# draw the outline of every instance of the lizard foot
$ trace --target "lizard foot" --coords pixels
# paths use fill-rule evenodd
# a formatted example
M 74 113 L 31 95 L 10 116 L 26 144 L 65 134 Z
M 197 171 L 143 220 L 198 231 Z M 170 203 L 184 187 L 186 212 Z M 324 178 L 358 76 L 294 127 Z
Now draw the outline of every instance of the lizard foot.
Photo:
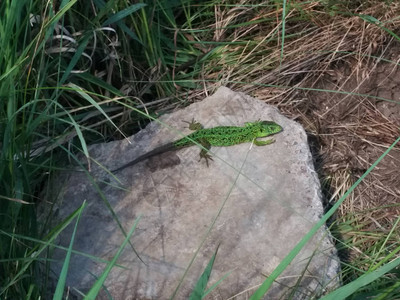
M 202 124 L 198 122 L 197 122 L 193 117 L 191 122 L 186 121 L 182 121 L 189 124 L 188 128 L 191 130 L 195 131 L 199 130 L 203 128 Z
M 206 161 L 207 168 L 208 166 L 209 168 L 209 162 L 208 162 L 209 160 L 213 161 L 212 156 L 204 151 L 203 149 L 200 153 L 200 156 L 199 163 L 203 157 Z

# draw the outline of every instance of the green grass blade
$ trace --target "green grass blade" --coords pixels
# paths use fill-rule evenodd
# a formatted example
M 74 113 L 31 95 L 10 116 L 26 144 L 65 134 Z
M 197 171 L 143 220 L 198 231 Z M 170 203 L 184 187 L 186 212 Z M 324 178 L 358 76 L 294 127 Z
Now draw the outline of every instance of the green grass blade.
M 399 281 L 393 285 L 394 286 L 389 287 L 383 292 L 379 295 L 374 298 L 374 300 L 380 300 L 391 299 L 389 295 L 391 293 L 394 291 L 398 290 L 400 287 L 400 281 Z
M 214 284 L 207 290 L 203 293 L 202 298 L 203 299 L 210 293 L 224 280 L 231 274 L 231 271 L 226 274 L 219 280 Z
M 362 287 L 368 284 L 381 277 L 388 272 L 394 268 L 398 267 L 400 264 L 400 257 L 376 270 L 361 276 L 357 279 L 346 285 L 334 291 L 326 296 L 321 298 L 321 300 L 329 300 L 344 299 L 349 296 Z
M 78 78 L 80 78 L 84 80 L 84 81 L 89 82 L 110 92 L 111 93 L 115 94 L 116 96 L 120 96 L 120 97 L 124 96 L 122 92 L 113 86 L 109 84 L 103 80 L 89 73 L 79 73 L 74 75 Z
M 19 270 L 9 281 L 5 286 L 1 288 L 0 292 L 0 296 L 5 292 L 13 285 L 18 281 L 22 279 L 27 270 L 30 266 L 35 260 L 39 259 L 41 253 L 49 246 L 51 246 L 51 244 L 57 237 L 72 221 L 79 213 L 79 208 L 72 213 L 60 224 L 54 227 L 51 231 L 44 239 L 46 242 L 42 244 L 35 247 L 27 253 L 26 257 L 30 258 L 29 260 L 25 260 Z M 0 235 L 10 235 L 6 232 L 0 230 Z
M 84 202 L 80 208 L 78 210 L 78 214 L 77 218 L 71 238 L 70 244 L 66 255 L 57 285 L 56 290 L 53 297 L 54 300 L 59 299 L 63 299 L 63 294 L 65 286 L 68 269 L 72 252 L 72 247 L 74 242 L 77 229 L 81 215 L 86 206 L 86 202 Z
M 65 82 L 73 70 L 75 66 L 81 57 L 88 44 L 91 37 L 91 35 L 87 34 L 80 42 L 78 47 L 70 62 L 65 70 L 63 75 L 60 80 L 59 85 L 60 86 Z M 58 89 L 54 91 L 58 92 Z
M 369 15 L 361 15 L 363 14 L 357 16 L 361 17 L 360 18 L 367 22 L 371 24 L 373 24 L 377 26 L 388 33 L 392 36 L 399 41 L 400 41 L 400 37 L 392 31 L 384 26 L 383 26 L 382 22 L 375 18 Z
M 284 51 L 285 33 L 286 15 L 286 7 L 287 1 L 285 0 L 283 0 L 282 17 L 282 28 L 281 45 L 280 62 L 280 68 L 281 66 L 283 61 Z
M 107 114 L 95 100 L 85 91 L 80 87 L 72 83 L 68 83 L 70 84 L 66 85 L 72 88 L 80 95 L 96 108 L 96 109 L 102 113 L 105 117 L 120 133 L 120 134 L 126 138 L 127 138 L 115 123 L 111 120 Z
M 139 43 L 143 46 L 144 46 L 142 42 L 138 37 L 133 31 L 129 29 L 129 27 L 125 25 L 126 24 L 121 21 L 117 22 L 117 25 L 126 33 L 133 39 Z
M 311 228 L 311 229 L 292 250 L 282 261 L 251 297 L 250 300 L 256 300 L 261 299 L 268 290 L 272 284 L 277 278 L 281 274 L 297 255 L 306 244 L 313 236 L 317 232 L 319 228 L 323 226 L 330 217 L 331 217 L 341 204 L 347 197 L 364 179 L 376 166 L 394 147 L 400 140 L 400 136 L 371 166 L 346 192 L 325 215 L 321 218 L 319 222 Z
M 49 37 L 53 34 L 53 29 L 56 24 L 67 12 L 77 1 L 78 0 L 71 0 L 63 6 L 60 6 L 60 8 L 58 12 L 53 16 L 52 15 L 49 19 L 47 23 L 45 23 L 42 30 L 45 31 L 44 38 L 40 35 L 37 35 L 33 41 L 25 48 L 20 56 L 22 58 L 26 56 L 30 50 L 34 47 L 37 49 L 42 49 L 42 48 L 46 42 L 48 42 Z M 36 56 L 37 55 L 41 53 L 40 51 L 34 51 L 31 58 L 33 62 L 33 60 Z
M 15 65 L 8 69 L 5 73 L 0 76 L 0 81 L 1 81 L 8 77 L 11 73 L 15 71 L 24 63 L 25 63 L 28 58 L 29 57 L 23 57 L 25 58 L 21 58 Z
M 148 5 L 144 3 L 138 3 L 133 5 L 132 5 L 129 7 L 116 13 L 113 15 L 102 24 L 104 26 L 106 26 L 110 24 L 115 23 L 123 19 L 129 15 L 146 6 Z
M 135 230 L 138 223 L 141 217 L 140 215 L 136 220 L 134 224 L 119 249 L 116 255 L 115 255 L 113 259 L 107 266 L 103 273 L 93 286 L 86 296 L 85 299 L 96 299 L 97 295 L 102 287 L 103 284 L 111 270 L 113 268 L 122 252 L 125 247 L 129 241 L 132 235 Z
M 380 253 L 382 253 L 384 249 L 385 246 L 390 238 L 394 233 L 400 221 L 400 217 L 399 216 L 395 223 L 391 229 L 389 233 L 386 237 L 384 242 L 379 250 L 378 255 L 377 253 L 375 260 L 370 264 L 374 266 L 370 268 L 370 271 L 372 271 L 378 268 L 383 264 L 387 262 L 390 258 L 398 253 L 400 249 L 400 246 L 393 250 L 383 259 L 375 265 L 373 264 L 375 264 L 376 258 L 381 256 Z
M 204 292 L 207 286 L 211 273 L 214 262 L 219 248 L 219 245 L 218 245 L 215 252 L 211 258 L 205 269 L 200 277 L 197 282 L 194 289 L 191 294 L 189 299 L 192 300 L 199 300 L 203 298 L 204 296 Z

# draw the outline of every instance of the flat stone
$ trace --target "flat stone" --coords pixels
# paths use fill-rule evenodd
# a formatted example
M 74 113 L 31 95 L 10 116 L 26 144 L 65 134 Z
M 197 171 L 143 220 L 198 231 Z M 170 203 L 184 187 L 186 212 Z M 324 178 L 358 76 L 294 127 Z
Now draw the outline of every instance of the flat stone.
M 284 117 L 274 108 L 256 99 L 221 86 L 215 94 L 198 103 L 160 118 L 161 123 L 153 122 L 137 134 L 126 140 L 90 146 L 90 157 L 110 170 L 117 168 L 146 152 L 189 133 L 188 124 L 181 121 L 196 119 L 207 128 L 224 125 L 242 126 L 246 122 L 260 120 L 273 120 L 283 127 L 284 131 L 274 136 L 275 144 L 259 147 L 248 143 L 227 147 L 215 147 L 211 149 L 213 159 L 208 168 L 204 160 L 199 162 L 199 148 L 195 146 L 157 156 L 116 173 L 117 181 L 100 167 L 92 163 L 91 174 L 104 194 L 125 230 L 129 230 L 139 215 L 140 221 L 131 241 L 143 263 L 128 245 L 108 277 L 105 286 L 114 299 L 169 299 L 183 278 L 175 299 L 187 299 L 208 262 L 219 244 L 219 249 L 209 281 L 209 287 L 230 273 L 206 299 L 248 299 L 290 251 L 323 215 L 319 180 L 314 169 L 305 131 L 299 124 Z M 53 185 L 57 200 L 54 207 L 58 210 L 54 222 L 63 220 L 86 200 L 88 205 L 80 221 L 73 249 L 110 262 L 125 238 L 120 228 L 94 186 L 83 172 L 70 171 L 61 173 Z M 338 285 L 339 260 L 327 229 L 322 227 L 273 285 L 265 298 L 273 300 L 293 294 L 295 299 L 305 299 L 320 295 Z M 107 264 L 74 253 L 69 269 L 67 284 L 72 288 L 85 292 L 102 272 Z M 53 272 L 59 274 L 66 251 L 55 250 L 53 258 L 60 262 L 52 264 Z M 59 245 L 68 247 L 73 229 L 70 225 L 58 238 Z M 48 212 L 49 204 L 43 203 L 39 210 L 43 216 Z M 104 290 L 99 298 L 107 298 Z

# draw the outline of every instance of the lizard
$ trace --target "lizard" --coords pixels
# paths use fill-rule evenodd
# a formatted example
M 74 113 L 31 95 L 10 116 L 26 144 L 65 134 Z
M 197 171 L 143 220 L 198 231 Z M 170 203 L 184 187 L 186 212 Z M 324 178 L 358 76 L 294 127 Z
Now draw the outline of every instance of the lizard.
M 243 127 L 233 126 L 219 126 L 211 128 L 205 128 L 193 119 L 189 124 L 189 129 L 194 130 L 194 132 L 184 137 L 177 140 L 158 147 L 138 157 L 132 161 L 118 168 L 110 171 L 114 173 L 136 164 L 151 157 L 167 152 L 177 150 L 198 144 L 202 145 L 204 147 L 200 152 L 200 160 L 204 158 L 208 167 L 208 160 L 212 160 L 212 158 L 208 153 L 208 152 L 212 146 L 222 147 L 223 146 L 230 146 L 247 142 L 253 142 L 257 146 L 261 146 L 271 144 L 275 142 L 275 139 L 263 140 L 257 140 L 260 138 L 276 134 L 282 131 L 284 129 L 279 125 L 272 121 L 263 121 L 247 122 Z

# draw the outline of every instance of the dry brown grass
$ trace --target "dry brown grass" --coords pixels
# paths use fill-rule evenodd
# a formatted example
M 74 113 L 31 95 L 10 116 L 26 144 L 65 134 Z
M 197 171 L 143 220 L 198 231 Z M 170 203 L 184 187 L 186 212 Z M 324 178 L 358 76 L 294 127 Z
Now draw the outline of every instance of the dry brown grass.
M 218 8 L 216 26 L 225 28 L 215 31 L 215 41 L 228 39 L 234 42 L 248 41 L 240 45 L 227 45 L 221 50 L 223 59 L 204 69 L 213 71 L 203 74 L 206 81 L 219 78 L 218 85 L 227 85 L 233 89 L 245 92 L 279 107 L 284 114 L 302 124 L 314 142 L 314 152 L 323 160 L 319 172 L 322 180 L 330 183 L 330 192 L 325 195 L 333 201 L 339 198 L 398 137 L 400 124 L 400 82 L 396 82 L 396 78 L 400 78 L 398 48 L 399 41 L 388 32 L 400 27 L 400 4 L 394 1 L 389 5 L 381 1 L 371 1 L 348 10 L 349 14 L 337 14 L 332 16 L 317 2 L 301 5 L 293 3 L 287 14 L 283 55 L 281 61 L 280 34 L 275 32 L 281 28 L 280 17 L 283 9 L 278 8 L 272 14 L 270 7 L 256 9 L 252 7 L 240 9 L 233 7 Z M 338 212 L 338 223 L 349 225 L 355 229 L 344 233 L 345 240 L 353 239 L 354 244 L 351 253 L 356 256 L 366 251 L 391 228 L 400 214 L 400 149 L 398 145 L 374 170 L 348 198 Z M 276 22 L 265 22 L 238 27 L 228 31 L 229 26 L 244 18 L 248 20 L 275 19 Z M 358 15 L 368 15 L 380 20 L 382 26 L 365 21 Z M 204 90 L 214 89 L 217 84 L 208 84 Z M 192 97 L 203 97 L 202 93 L 198 93 Z M 400 238 L 397 233 L 393 238 Z

